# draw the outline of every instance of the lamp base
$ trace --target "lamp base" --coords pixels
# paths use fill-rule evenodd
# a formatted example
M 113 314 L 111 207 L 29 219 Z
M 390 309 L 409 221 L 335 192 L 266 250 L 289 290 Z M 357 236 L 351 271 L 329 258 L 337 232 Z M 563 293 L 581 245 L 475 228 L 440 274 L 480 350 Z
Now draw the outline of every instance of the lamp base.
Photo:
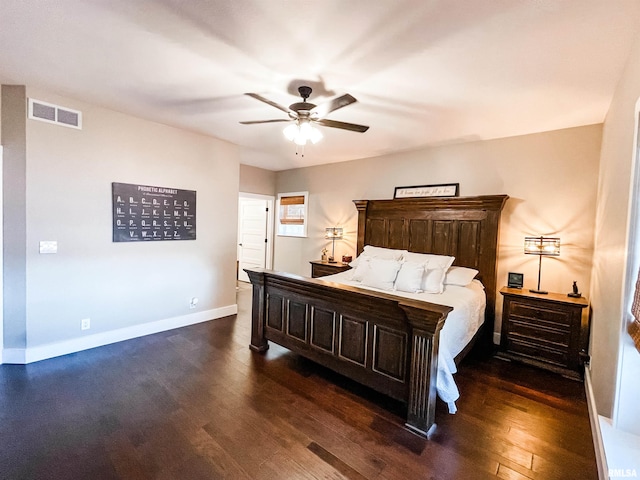
M 530 292 L 540 294 L 548 294 L 548 291 L 539 290 L 535 289 L 529 289 Z

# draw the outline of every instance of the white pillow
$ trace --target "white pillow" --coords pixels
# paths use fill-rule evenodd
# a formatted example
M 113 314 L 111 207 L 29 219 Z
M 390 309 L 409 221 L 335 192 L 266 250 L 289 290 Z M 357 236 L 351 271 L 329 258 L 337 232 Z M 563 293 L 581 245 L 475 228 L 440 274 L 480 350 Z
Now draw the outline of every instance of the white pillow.
M 443 283 L 446 272 L 445 270 L 437 267 L 435 268 L 430 268 L 430 265 L 427 265 L 421 286 L 422 290 L 426 293 L 430 293 L 439 294 L 444 291 L 444 285 Z
M 399 260 L 402 258 L 403 254 L 408 252 L 405 250 L 391 249 L 373 246 L 369 245 L 365 245 L 362 253 L 354 260 L 349 264 L 354 269 L 360 262 L 364 258 L 379 258 L 386 259 Z
M 422 291 L 422 282 L 425 269 L 425 264 L 412 262 L 403 262 L 397 276 L 394 287 L 395 290 L 412 293 L 418 293 Z
M 364 285 L 384 290 L 393 290 L 394 284 L 399 270 L 400 270 L 402 263 L 396 260 L 376 258 L 371 258 L 368 262 L 368 267 L 365 271 L 361 282 Z
M 405 261 L 417 262 L 426 264 L 425 271 L 421 288 L 425 292 L 438 294 L 443 292 L 444 288 L 444 279 L 447 271 L 455 259 L 455 257 L 442 255 L 414 253 L 415 252 L 407 252 L 403 257 Z
M 399 260 L 402 258 L 403 254 L 408 253 L 406 250 L 394 249 L 365 245 L 363 253 L 369 256 L 376 258 Z
M 350 265 L 353 269 L 351 280 L 354 281 L 361 282 L 364 277 L 369 269 L 369 262 L 371 258 L 365 255 L 360 255 L 356 260 L 358 261 L 351 262 Z
M 361 254 L 351 261 L 349 264 L 352 268 L 356 268 L 365 256 Z
M 442 255 L 430 254 L 426 254 L 410 252 L 406 252 L 403 256 L 403 260 L 420 263 L 429 262 L 429 268 L 441 268 L 446 271 L 451 266 L 455 259 L 455 257 Z
M 473 269 L 464 267 L 451 266 L 447 272 L 444 279 L 444 285 L 453 285 L 466 286 L 471 283 L 478 273 L 478 270 Z

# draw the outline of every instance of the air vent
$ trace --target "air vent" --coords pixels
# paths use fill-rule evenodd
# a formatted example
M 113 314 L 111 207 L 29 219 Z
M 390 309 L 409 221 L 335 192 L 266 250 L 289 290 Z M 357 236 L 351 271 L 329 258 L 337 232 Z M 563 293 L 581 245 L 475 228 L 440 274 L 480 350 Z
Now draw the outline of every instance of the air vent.
M 30 98 L 28 103 L 29 109 L 28 114 L 29 118 L 55 124 L 78 129 L 82 129 L 82 113 L 78 111 Z

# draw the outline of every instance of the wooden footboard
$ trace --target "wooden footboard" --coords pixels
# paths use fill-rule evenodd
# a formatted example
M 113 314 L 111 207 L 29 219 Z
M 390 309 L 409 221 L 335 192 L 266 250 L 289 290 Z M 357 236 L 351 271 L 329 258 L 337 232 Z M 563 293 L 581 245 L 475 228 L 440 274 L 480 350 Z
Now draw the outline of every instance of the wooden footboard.
M 246 270 L 253 287 L 252 330 L 250 349 L 261 353 L 268 349 L 268 341 L 272 341 L 373 389 L 407 404 L 407 427 L 425 436 L 434 423 L 439 335 L 451 307 L 406 299 L 321 280 L 265 270 Z

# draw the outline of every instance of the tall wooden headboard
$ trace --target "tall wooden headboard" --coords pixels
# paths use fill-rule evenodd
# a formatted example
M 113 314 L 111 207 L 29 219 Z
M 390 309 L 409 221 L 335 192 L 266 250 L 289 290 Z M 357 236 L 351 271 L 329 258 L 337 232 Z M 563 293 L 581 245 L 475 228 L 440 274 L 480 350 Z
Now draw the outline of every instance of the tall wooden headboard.
M 477 278 L 481 280 L 486 290 L 487 302 L 485 321 L 486 340 L 491 342 L 495 317 L 495 311 L 497 272 L 497 250 L 501 212 L 508 195 L 492 195 L 490 196 L 415 198 L 386 200 L 354 200 L 358 213 L 357 255 L 361 253 L 365 245 L 407 250 L 413 252 L 455 256 L 454 265 L 469 267 L 479 270 Z

